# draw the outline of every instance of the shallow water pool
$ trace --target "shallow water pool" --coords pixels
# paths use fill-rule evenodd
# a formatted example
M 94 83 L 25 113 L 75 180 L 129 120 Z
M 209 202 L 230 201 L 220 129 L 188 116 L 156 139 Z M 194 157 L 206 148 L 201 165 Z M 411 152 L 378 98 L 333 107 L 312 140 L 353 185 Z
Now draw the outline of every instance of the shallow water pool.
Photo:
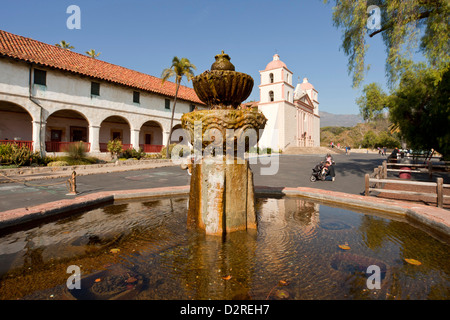
M 308 201 L 301 198 L 257 198 L 258 230 L 231 233 L 224 237 L 208 236 L 186 227 L 187 197 L 122 202 L 2 235 L 0 239 L 0 299 L 7 299 L 256 299 L 260 300 L 319 299 L 450 299 L 450 247 L 448 243 L 438 240 L 400 218 L 371 212 L 362 213 Z M 72 275 L 70 266 L 81 270 L 81 289 L 67 289 L 67 279 Z M 368 287 L 369 266 L 378 266 L 380 287 L 373 289 Z M 406 259 L 414 259 L 419 265 L 408 263 Z

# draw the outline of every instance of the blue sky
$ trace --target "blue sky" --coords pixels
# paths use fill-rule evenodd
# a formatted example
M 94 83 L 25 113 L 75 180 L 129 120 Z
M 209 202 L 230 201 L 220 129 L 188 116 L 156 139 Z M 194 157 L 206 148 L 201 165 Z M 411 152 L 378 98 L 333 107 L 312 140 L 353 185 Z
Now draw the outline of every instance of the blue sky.
M 170 66 L 173 56 L 186 57 L 197 66 L 196 74 L 209 70 L 215 55 L 224 50 L 230 57 L 237 70 L 251 75 L 256 82 L 249 100 L 259 100 L 260 71 L 271 61 L 274 54 L 278 53 L 281 59 L 294 74 L 294 86 L 306 76 L 319 92 L 320 110 L 338 114 L 355 114 L 360 112 L 354 100 L 360 95 L 360 89 L 353 89 L 351 76 L 347 73 L 347 58 L 340 48 L 342 33 L 332 25 L 332 13 L 333 1 L 325 5 L 322 0 L 229 0 L 225 1 L 211 0 L 132 0 L 128 1 L 104 0 L 91 1 L 71 0 L 31 1 L 17 0 L 13 1 L 2 1 L 0 12 L 0 29 L 47 43 L 52 44 L 65 40 L 75 47 L 73 51 L 83 53 L 91 48 L 101 53 L 99 59 L 159 77 L 163 69 Z M 369 48 L 366 62 L 372 64 L 364 83 L 378 82 L 385 88 L 385 49 L 379 36 L 368 40 Z M 66 13 L 67 7 L 73 4 L 81 8 L 81 30 L 69 30 L 65 24 L 70 15 Z M 192 87 L 185 79 L 183 84 Z

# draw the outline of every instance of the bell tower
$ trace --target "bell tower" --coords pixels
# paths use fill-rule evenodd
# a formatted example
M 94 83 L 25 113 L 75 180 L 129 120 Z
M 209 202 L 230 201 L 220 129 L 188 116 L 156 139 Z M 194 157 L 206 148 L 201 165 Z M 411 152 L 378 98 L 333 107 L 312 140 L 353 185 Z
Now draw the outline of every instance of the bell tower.
M 266 66 L 265 70 L 260 71 L 261 80 L 260 91 L 260 103 L 266 103 L 286 101 L 293 103 L 293 94 L 292 77 L 293 73 L 288 69 L 285 63 L 281 61 L 279 55 L 275 54 L 272 61 Z
M 292 130 L 286 126 L 286 118 L 294 119 L 295 115 L 292 111 L 295 109 L 294 102 L 294 88 L 292 84 L 293 73 L 289 70 L 284 62 L 280 60 L 279 54 L 275 54 L 272 61 L 269 62 L 264 70 L 260 71 L 261 83 L 259 87 L 260 91 L 260 100 L 258 104 L 258 109 L 265 115 L 268 120 L 262 136 L 259 142 L 260 147 L 267 148 L 274 150 L 284 150 L 285 146 L 289 143 L 288 138 L 296 134 L 287 131 Z

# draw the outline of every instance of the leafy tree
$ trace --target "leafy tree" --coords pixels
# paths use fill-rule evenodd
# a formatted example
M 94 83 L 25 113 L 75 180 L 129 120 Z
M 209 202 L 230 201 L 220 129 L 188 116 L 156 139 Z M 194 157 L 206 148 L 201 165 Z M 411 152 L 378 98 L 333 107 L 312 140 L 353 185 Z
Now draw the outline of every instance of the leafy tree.
M 363 87 L 363 95 L 356 100 L 357 105 L 358 104 L 360 112 L 364 120 L 369 121 L 375 120 L 383 118 L 383 112 L 387 109 L 386 102 L 387 95 L 377 83 L 371 83 Z
M 177 99 L 179 87 L 183 76 L 187 76 L 186 77 L 189 82 L 194 75 L 194 74 L 192 69 L 196 70 L 196 68 L 187 58 L 183 58 L 179 59 L 179 58 L 175 56 L 172 61 L 171 67 L 163 70 L 161 78 L 162 78 L 162 84 L 170 78 L 175 77 L 176 88 L 173 107 L 172 110 L 171 121 L 170 126 L 170 130 L 172 130 L 174 116 Z M 169 145 L 170 143 L 171 131 L 167 139 L 166 148 L 166 158 L 169 159 Z
M 392 93 L 388 99 L 391 120 L 399 129 L 402 136 L 411 148 L 424 149 L 429 149 L 433 148 L 445 156 L 450 156 L 450 103 L 449 99 L 450 95 L 450 64 L 445 70 L 442 76 L 440 71 L 427 67 L 423 62 L 415 65 L 409 70 L 404 73 L 400 81 L 399 87 Z
M 93 49 L 89 49 L 91 50 L 84 52 L 92 58 L 94 58 L 94 59 L 100 55 L 102 53 L 95 53 L 97 52 Z
M 62 39 L 59 43 L 55 44 L 55 46 L 65 49 L 69 50 L 69 51 L 75 48 L 69 44 L 71 43 L 69 43 L 63 40 Z
M 375 133 L 371 130 L 365 134 L 363 139 L 362 142 L 362 146 L 364 147 L 368 147 L 372 148 L 376 145 L 377 141 L 377 137 Z
M 395 135 L 390 134 L 386 131 L 381 131 L 383 132 L 380 132 L 376 139 L 375 147 L 384 147 L 391 148 L 400 147 L 401 145 L 399 139 L 394 136 Z
M 380 34 L 387 49 L 386 70 L 390 87 L 394 85 L 408 65 L 403 64 L 418 47 L 427 59 L 431 67 L 442 71 L 444 66 L 450 62 L 450 5 L 448 0 L 335 0 L 335 5 L 333 9 L 333 22 L 336 27 L 343 30 L 342 48 L 348 57 L 348 68 L 349 74 L 353 74 L 353 86 L 358 87 L 364 79 L 364 73 L 367 68 L 365 64 L 365 56 L 368 49 L 367 37 L 373 37 Z M 367 28 L 368 17 L 373 17 L 369 9 L 369 5 L 376 5 L 380 11 L 380 28 L 376 30 Z M 328 0 L 323 0 L 326 4 Z

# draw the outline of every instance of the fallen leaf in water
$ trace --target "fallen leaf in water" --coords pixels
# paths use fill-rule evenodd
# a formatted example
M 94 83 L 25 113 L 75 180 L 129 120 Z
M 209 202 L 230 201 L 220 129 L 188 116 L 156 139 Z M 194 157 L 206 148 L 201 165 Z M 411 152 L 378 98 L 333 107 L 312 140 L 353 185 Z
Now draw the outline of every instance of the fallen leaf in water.
M 229 275 L 225 277 L 222 277 L 223 280 L 229 280 L 233 277 L 230 275 Z
M 413 265 L 421 265 L 421 262 L 417 260 L 413 259 L 405 259 L 406 262 Z
M 279 283 L 280 286 L 287 286 L 289 284 L 288 281 L 284 280 L 280 280 Z
M 340 248 L 344 250 L 348 250 L 351 248 L 347 245 L 339 245 L 339 249 Z
M 101 281 L 101 280 L 102 279 L 98 278 L 96 279 L 95 280 L 96 284 L 97 283 Z
M 289 293 L 287 291 L 283 290 L 277 290 L 276 295 L 278 298 L 285 299 L 289 297 Z
M 111 253 L 115 254 L 120 252 L 120 249 L 114 248 L 116 249 L 111 249 L 110 252 Z
M 129 283 L 133 283 L 137 281 L 137 279 L 133 277 L 131 277 L 127 279 L 126 282 Z

